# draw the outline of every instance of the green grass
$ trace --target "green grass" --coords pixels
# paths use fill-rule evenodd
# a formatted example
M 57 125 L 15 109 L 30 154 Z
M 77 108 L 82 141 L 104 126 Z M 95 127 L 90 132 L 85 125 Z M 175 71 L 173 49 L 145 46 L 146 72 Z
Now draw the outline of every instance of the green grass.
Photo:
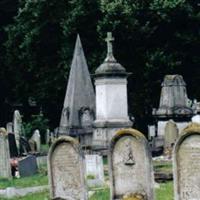
M 32 194 L 26 195 L 28 196 L 11 198 L 8 200 L 49 200 L 49 193 L 48 191 L 44 191 L 46 192 Z M 0 199 L 3 200 L 7 200 L 9 199 L 3 198 Z
M 153 163 L 155 172 L 164 172 L 168 173 L 172 172 L 172 162 L 166 161 L 168 162 L 164 162 L 154 161 Z
M 166 183 L 160 184 L 160 188 L 156 189 L 155 194 L 156 198 L 154 199 L 159 200 L 173 200 L 173 182 L 170 182 Z M 9 200 L 49 200 L 49 193 L 47 190 L 46 192 L 31 194 L 24 197 L 13 198 Z M 110 193 L 109 188 L 104 188 L 106 189 L 100 189 L 95 191 L 94 195 L 91 196 L 89 200 L 109 200 L 110 196 Z M 1 198 L 1 200 L 5 200 L 7 199 Z
M 0 179 L 0 189 L 4 189 L 8 187 L 15 187 L 17 188 L 30 187 L 43 185 L 47 185 L 48 183 L 48 179 L 47 175 L 40 174 L 36 174 L 36 175 L 29 177 L 25 177 L 17 179 L 16 178 L 14 179 L 9 180 L 7 179 Z
M 173 197 L 173 183 L 171 180 L 171 182 L 160 184 L 160 188 L 156 189 L 156 200 L 171 200 L 175 199 Z
M 110 198 L 110 193 L 109 188 L 104 189 L 98 190 L 97 190 L 94 195 L 93 194 L 89 200 L 109 200 Z
M 171 200 L 175 199 L 173 197 L 173 182 L 170 182 L 166 183 L 160 184 L 160 188 L 159 188 L 155 190 L 155 194 L 156 200 Z M 95 194 L 89 199 L 92 200 L 109 200 L 110 192 L 109 194 L 109 189 L 103 189 L 105 190 L 100 190 L 95 192 Z

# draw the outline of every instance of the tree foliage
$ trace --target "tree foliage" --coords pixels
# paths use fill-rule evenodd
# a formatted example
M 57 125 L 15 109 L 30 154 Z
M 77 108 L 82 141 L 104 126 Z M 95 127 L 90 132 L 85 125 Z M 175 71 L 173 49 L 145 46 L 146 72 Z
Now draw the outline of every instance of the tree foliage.
M 5 54 L 4 70 L 7 76 L 7 87 L 11 92 L 9 97 L 20 102 L 27 101 L 29 97 L 34 97 L 54 125 L 58 124 L 66 86 L 66 80 L 68 76 L 76 34 L 80 33 L 86 56 L 88 60 L 90 71 L 93 72 L 103 60 L 106 52 L 104 40 L 107 31 L 112 31 L 116 39 L 114 45 L 115 56 L 120 63 L 125 66 L 128 71 L 133 73 L 129 78 L 129 104 L 130 112 L 134 115 L 137 120 L 137 124 L 141 129 L 144 125 L 143 121 L 148 122 L 147 116 L 150 116 L 152 107 L 157 107 L 159 98 L 160 88 L 160 84 L 165 74 L 182 74 L 188 85 L 188 90 L 191 97 L 200 98 L 200 90 L 194 86 L 198 83 L 200 75 L 199 65 L 200 61 L 199 53 L 200 40 L 199 34 L 200 16 L 198 2 L 197 0 L 125 0 L 95 0 L 91 1 L 87 0 L 62 0 L 58 1 L 54 0 L 20 0 L 19 5 L 18 13 L 14 19 L 14 23 L 9 24 L 6 28 L 8 38 L 5 42 Z

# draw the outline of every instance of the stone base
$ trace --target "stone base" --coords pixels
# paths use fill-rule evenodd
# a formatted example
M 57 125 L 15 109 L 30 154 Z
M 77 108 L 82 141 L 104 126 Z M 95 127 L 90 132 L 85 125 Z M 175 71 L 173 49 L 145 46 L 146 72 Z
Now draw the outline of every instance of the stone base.
M 93 139 L 92 144 L 94 150 L 107 150 L 110 144 L 110 142 L 113 137 L 116 133 L 118 131 L 125 128 L 131 128 L 132 124 L 132 122 L 130 121 L 95 121 L 94 125 L 95 127 L 93 135 Z

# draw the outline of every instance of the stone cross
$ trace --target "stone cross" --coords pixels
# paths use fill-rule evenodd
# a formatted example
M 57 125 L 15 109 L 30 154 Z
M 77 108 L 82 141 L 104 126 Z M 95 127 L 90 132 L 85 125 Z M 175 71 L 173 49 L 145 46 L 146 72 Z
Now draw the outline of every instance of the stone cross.
M 112 33 L 110 32 L 107 33 L 107 38 L 105 40 L 107 43 L 107 56 L 106 61 L 110 60 L 114 60 L 115 62 L 115 59 L 113 55 L 113 47 L 112 42 L 114 41 L 114 37 L 112 37 Z

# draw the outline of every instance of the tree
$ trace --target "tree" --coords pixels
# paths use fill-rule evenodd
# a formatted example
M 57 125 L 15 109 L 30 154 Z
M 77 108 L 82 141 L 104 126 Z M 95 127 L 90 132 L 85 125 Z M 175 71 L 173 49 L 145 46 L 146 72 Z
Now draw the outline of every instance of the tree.
M 12 85 L 13 97 L 25 105 L 30 97 L 34 97 L 38 104 L 42 106 L 44 113 L 52 120 L 54 127 L 58 122 L 63 102 L 66 85 L 66 79 L 68 75 L 76 34 L 80 33 L 83 43 L 87 43 L 86 51 L 92 58 L 95 52 L 91 50 L 95 48 L 95 41 L 97 37 L 97 33 L 93 31 L 98 17 L 96 2 L 92 2 L 83 0 L 74 0 L 70 1 L 66 0 L 62 0 L 58 1 L 54 0 L 48 1 L 49 0 L 37 1 L 21 0 L 18 14 L 15 18 L 14 23 L 7 27 L 8 39 L 6 43 L 7 59 L 6 65 L 7 65 L 10 74 L 15 75 L 9 77 L 14 77 L 14 81 L 8 80 L 14 84 Z M 15 70 L 13 70 L 13 66 L 15 66 Z

